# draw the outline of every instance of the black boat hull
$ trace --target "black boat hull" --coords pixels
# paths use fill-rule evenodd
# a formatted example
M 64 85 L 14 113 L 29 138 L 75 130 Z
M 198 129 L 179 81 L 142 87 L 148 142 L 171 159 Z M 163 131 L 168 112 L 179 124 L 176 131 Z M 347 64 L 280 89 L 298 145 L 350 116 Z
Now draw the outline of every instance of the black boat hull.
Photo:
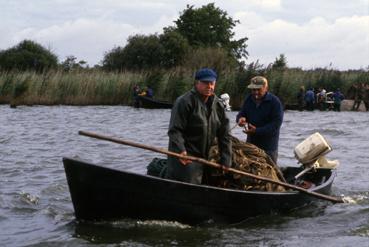
M 247 217 L 274 212 L 286 211 L 301 206 L 310 202 L 316 198 L 300 192 L 285 192 L 281 193 L 269 192 L 255 192 L 226 189 L 185 183 L 122 171 L 107 168 L 72 159 L 64 158 L 63 162 L 74 208 L 76 218 L 80 220 L 104 220 L 126 218 L 145 220 L 149 219 L 177 221 L 185 223 L 195 224 L 212 220 L 216 222 L 239 222 Z M 335 170 L 323 169 L 317 179 L 319 180 L 325 177 L 325 182 L 312 190 L 316 192 L 329 194 L 332 182 L 335 176 Z M 298 169 L 291 168 L 293 174 L 297 173 Z
M 173 105 L 172 103 L 165 101 L 159 100 L 155 100 L 155 99 L 143 96 L 138 96 L 137 101 L 137 105 L 136 105 L 138 108 L 143 107 L 141 108 L 156 109 L 171 109 Z

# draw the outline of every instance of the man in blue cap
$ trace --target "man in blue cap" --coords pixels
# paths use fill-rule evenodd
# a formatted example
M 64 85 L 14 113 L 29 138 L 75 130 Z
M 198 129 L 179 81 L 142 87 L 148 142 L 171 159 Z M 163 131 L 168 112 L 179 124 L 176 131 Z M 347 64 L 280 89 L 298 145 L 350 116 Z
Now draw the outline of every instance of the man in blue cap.
M 172 109 L 168 133 L 169 137 L 169 150 L 178 153 L 208 159 L 210 147 L 217 141 L 220 152 L 220 163 L 225 166 L 231 167 L 231 146 L 229 126 L 229 120 L 226 115 L 223 103 L 214 93 L 217 78 L 217 74 L 212 69 L 204 68 L 197 71 L 195 77 L 194 86 L 192 90 L 179 97 L 176 101 Z M 168 163 L 167 178 L 201 185 L 204 171 L 204 168 L 202 164 L 188 160 L 179 159 L 168 155 Z

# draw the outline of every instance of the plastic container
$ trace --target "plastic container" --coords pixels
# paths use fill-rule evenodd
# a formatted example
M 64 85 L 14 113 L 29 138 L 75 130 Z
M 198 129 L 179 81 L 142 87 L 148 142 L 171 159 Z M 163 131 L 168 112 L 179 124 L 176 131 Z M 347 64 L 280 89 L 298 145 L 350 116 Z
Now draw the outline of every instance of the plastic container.
M 320 133 L 316 132 L 295 147 L 294 152 L 296 158 L 300 163 L 305 164 L 309 164 L 314 162 L 324 155 L 332 151 L 331 147 L 325 139 Z

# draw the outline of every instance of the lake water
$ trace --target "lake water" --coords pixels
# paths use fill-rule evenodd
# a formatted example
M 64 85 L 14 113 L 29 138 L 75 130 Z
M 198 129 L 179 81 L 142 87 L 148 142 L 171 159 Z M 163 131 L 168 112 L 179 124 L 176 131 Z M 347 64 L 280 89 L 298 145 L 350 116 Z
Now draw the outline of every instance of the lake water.
M 74 213 L 62 164 L 62 156 L 75 157 L 114 168 L 145 174 L 147 164 L 155 157 L 163 157 L 158 154 L 112 143 L 101 141 L 77 135 L 79 130 L 83 130 L 116 137 L 159 147 L 166 148 L 168 140 L 166 133 L 171 110 L 154 110 L 136 109 L 124 106 L 90 106 L 86 107 L 52 106 L 19 107 L 12 109 L 7 105 L 0 105 L 0 246 L 88 246 L 92 245 L 111 246 L 303 246 L 369 246 L 369 112 L 305 112 L 287 111 L 281 131 L 279 158 L 279 165 L 298 166 L 293 154 L 294 147 L 308 136 L 318 131 L 332 144 L 333 151 L 326 156 L 330 159 L 339 159 L 338 175 L 332 187 L 333 195 L 343 195 L 350 198 L 352 203 L 334 204 L 323 202 L 315 207 L 297 210 L 287 215 L 271 215 L 255 217 L 234 225 L 207 224 L 199 226 L 188 226 L 176 222 L 124 220 L 112 222 L 90 223 L 77 223 L 74 219 Z M 235 128 L 232 133 L 239 138 L 245 138 L 240 128 Z M 236 112 L 230 112 L 229 117 L 234 121 Z

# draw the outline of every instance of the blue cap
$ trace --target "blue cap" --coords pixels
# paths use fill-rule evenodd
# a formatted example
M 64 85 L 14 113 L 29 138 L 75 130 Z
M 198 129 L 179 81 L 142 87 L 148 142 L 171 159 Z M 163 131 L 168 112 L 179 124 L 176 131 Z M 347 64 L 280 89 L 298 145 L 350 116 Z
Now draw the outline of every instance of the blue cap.
M 215 71 L 211 69 L 207 68 L 203 68 L 203 69 L 198 70 L 195 75 L 195 80 L 203 81 L 205 82 L 209 82 L 216 81 L 217 79 L 217 75 Z

